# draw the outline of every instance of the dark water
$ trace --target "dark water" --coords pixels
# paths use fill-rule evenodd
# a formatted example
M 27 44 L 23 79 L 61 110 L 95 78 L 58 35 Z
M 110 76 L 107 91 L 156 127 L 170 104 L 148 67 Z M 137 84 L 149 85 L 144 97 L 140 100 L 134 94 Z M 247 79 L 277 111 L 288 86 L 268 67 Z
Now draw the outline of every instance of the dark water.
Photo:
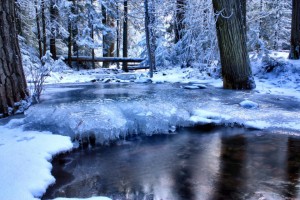
M 99 146 L 91 149 L 79 150 L 67 155 L 60 156 L 53 161 L 54 165 L 53 173 L 56 177 L 58 183 L 49 189 L 43 199 L 59 197 L 74 197 L 85 198 L 93 196 L 107 196 L 113 199 L 148 200 L 152 199 L 165 200 L 240 199 L 300 199 L 299 181 L 300 163 L 300 138 L 283 132 L 274 133 L 259 131 L 251 131 L 239 128 L 221 128 L 199 127 L 178 130 L 176 134 L 169 135 L 141 136 L 133 137 L 116 142 L 108 146 Z

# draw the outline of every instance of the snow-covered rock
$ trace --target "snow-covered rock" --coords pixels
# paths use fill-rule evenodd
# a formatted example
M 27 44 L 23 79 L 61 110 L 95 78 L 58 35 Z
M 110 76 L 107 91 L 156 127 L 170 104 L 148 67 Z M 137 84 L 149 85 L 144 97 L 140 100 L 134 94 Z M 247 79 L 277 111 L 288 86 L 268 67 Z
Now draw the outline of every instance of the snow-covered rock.
M 185 89 L 199 89 L 199 87 L 194 85 L 188 85 L 183 87 Z
M 135 73 L 119 73 L 121 74 L 117 74 L 116 77 L 117 79 L 124 80 L 135 80 L 137 78 L 137 74 Z
M 259 104 L 249 100 L 245 100 L 241 102 L 240 101 L 239 105 L 244 108 L 249 109 L 257 109 L 259 106 Z

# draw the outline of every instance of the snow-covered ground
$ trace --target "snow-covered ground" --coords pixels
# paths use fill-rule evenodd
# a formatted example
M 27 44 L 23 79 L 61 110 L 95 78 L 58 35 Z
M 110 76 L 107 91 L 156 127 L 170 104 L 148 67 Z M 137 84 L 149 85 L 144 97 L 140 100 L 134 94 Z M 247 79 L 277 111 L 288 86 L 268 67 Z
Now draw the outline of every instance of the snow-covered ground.
M 10 200 L 16 200 L 21 199 L 26 200 L 33 199 L 36 197 L 41 197 L 44 193 L 49 185 L 55 182 L 55 180 L 51 173 L 52 166 L 50 162 L 53 155 L 72 149 L 73 146 L 69 137 L 54 135 L 48 132 L 24 131 L 20 128 L 8 128 L 0 126 L 0 178 L 1 176 L 0 183 L 1 199 Z
M 1 198 L 8 200 L 26 199 L 33 199 L 41 197 L 47 187 L 55 181 L 51 174 L 51 165 L 49 161 L 56 154 L 72 149 L 73 145 L 69 137 L 57 135 L 48 132 L 24 131 L 23 127 L 39 122 L 44 123 L 44 119 L 53 120 L 60 127 L 65 128 L 66 125 L 74 130 L 94 130 L 93 126 L 81 120 L 79 113 L 81 114 L 86 105 L 73 104 L 72 106 L 63 104 L 58 107 L 47 107 L 39 111 L 39 105 L 31 107 L 25 115 L 31 119 L 16 119 L 5 125 L 0 125 L 0 184 Z M 132 116 L 141 121 L 138 127 L 146 132 L 150 130 L 155 131 L 155 126 L 148 127 L 148 124 L 158 123 L 168 132 L 173 132 L 178 124 L 181 125 L 195 123 L 220 123 L 242 121 L 246 127 L 266 128 L 274 127 L 273 122 L 281 117 L 266 113 L 273 110 L 275 113 L 278 108 L 273 108 L 268 104 L 260 104 L 245 98 L 233 105 L 228 106 L 215 97 L 208 95 L 213 103 L 209 104 L 204 103 L 196 105 L 189 105 L 186 109 L 182 109 L 178 102 L 166 102 L 164 98 L 158 97 L 154 107 L 149 106 L 149 101 L 134 101 L 129 107 L 122 109 L 114 104 L 113 100 L 104 102 L 109 104 L 109 109 L 102 104 L 97 107 L 89 107 L 94 113 L 99 114 L 99 119 L 95 119 L 95 115 L 90 115 L 89 109 L 85 114 L 85 120 L 95 121 L 99 124 L 105 123 L 117 137 L 120 130 L 129 125 L 127 117 Z M 118 70 L 103 69 L 75 71 L 66 69 L 62 72 L 52 72 L 50 77 L 46 79 L 46 84 L 78 83 L 91 82 L 134 82 L 138 83 L 149 82 L 156 84 L 167 82 L 172 83 L 188 84 L 190 90 L 206 87 L 222 87 L 222 80 L 212 78 L 206 74 L 196 69 L 189 69 L 174 68 L 157 72 L 151 80 L 148 77 L 147 72 L 143 71 L 127 74 L 120 74 Z M 261 69 L 261 61 L 253 62 L 252 66 L 257 87 L 254 92 L 258 94 L 265 94 L 282 95 L 284 100 L 295 98 L 300 100 L 300 61 L 293 61 L 287 60 L 287 52 L 278 52 L 271 55 L 281 62 L 275 64 L 272 68 Z M 299 113 L 291 111 L 280 110 L 286 121 L 274 125 L 279 128 L 288 128 L 292 127 L 296 130 L 300 130 Z M 52 90 L 49 86 L 49 90 L 45 92 L 44 99 L 51 98 L 51 93 L 71 91 L 70 89 Z M 104 197 L 94 197 L 88 200 L 104 200 Z M 252 118 L 259 113 L 258 119 Z M 218 106 L 223 106 L 221 111 Z M 124 115 L 127 111 L 130 115 Z M 63 119 L 69 121 L 63 123 Z M 136 122 L 132 118 L 132 124 Z M 153 121 L 147 123 L 148 119 Z M 139 126 L 144 123 L 144 127 Z M 75 90 L 79 88 L 71 88 Z M 163 118 L 156 118 L 158 116 Z
M 266 94 L 271 94 L 292 96 L 300 98 L 300 60 L 288 60 L 288 52 L 272 52 L 269 57 L 276 59 L 268 61 L 269 66 L 264 65 L 261 59 L 252 62 L 252 69 L 255 77 L 256 87 L 255 91 Z M 132 81 L 140 83 L 149 81 L 148 75 L 146 70 L 142 70 L 130 73 L 129 75 L 122 75 L 120 70 L 114 69 L 96 69 L 94 70 L 83 70 L 79 71 L 73 70 L 65 70 L 61 72 L 51 72 L 51 75 L 46 80 L 46 84 L 81 83 L 94 81 L 105 82 L 127 82 Z M 186 83 L 192 82 L 197 83 L 206 83 L 218 87 L 222 87 L 222 80 L 210 77 L 206 72 L 201 72 L 196 68 L 187 68 L 182 69 L 179 67 L 172 67 L 172 68 L 160 71 L 154 74 L 154 77 L 150 80 L 154 83 L 164 83 L 162 82 L 175 83 L 177 82 Z

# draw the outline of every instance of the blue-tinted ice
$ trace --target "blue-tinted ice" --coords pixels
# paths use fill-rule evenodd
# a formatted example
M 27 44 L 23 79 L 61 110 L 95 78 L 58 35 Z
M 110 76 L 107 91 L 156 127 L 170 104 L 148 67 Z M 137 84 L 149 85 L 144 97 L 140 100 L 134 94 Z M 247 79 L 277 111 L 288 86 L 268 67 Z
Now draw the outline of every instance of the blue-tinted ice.
M 260 94 L 254 91 L 239 91 L 225 90 L 208 86 L 206 89 L 191 90 L 185 89 L 183 84 L 150 84 L 120 83 L 105 84 L 101 83 L 92 84 L 63 85 L 59 86 L 48 86 L 41 104 L 34 105 L 26 112 L 25 123 L 25 128 L 32 129 L 49 130 L 55 133 L 72 136 L 73 138 L 77 135 L 95 135 L 97 142 L 101 143 L 111 139 L 115 139 L 128 134 L 144 134 L 148 135 L 166 133 L 172 133 L 176 127 L 183 127 L 209 123 L 210 124 L 240 125 L 249 127 L 275 129 L 279 128 L 286 131 L 300 130 L 300 107 L 299 100 L 290 97 Z M 249 109 L 241 106 L 240 103 L 245 100 L 257 103 L 258 107 Z

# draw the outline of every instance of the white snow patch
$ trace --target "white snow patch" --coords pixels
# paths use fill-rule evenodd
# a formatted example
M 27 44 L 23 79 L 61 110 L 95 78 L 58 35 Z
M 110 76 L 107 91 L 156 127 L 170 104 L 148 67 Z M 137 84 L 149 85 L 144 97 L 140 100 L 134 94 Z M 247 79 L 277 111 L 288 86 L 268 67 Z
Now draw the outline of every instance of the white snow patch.
M 54 155 L 72 149 L 73 146 L 69 137 L 57 135 L 53 135 L 49 132 L 24 131 L 20 128 L 10 129 L 0 126 L 0 183 L 1 199 L 10 200 L 24 199 L 25 200 L 35 199 L 42 196 L 45 192 L 47 187 L 55 182 L 54 178 L 51 174 L 52 167 L 49 161 L 51 160 Z
M 218 113 L 202 110 L 198 109 L 194 111 L 192 116 L 190 117 L 190 121 L 196 124 L 203 124 L 214 123 L 216 124 L 225 123 L 225 121 L 230 119 L 232 117 L 225 115 L 223 115 Z
M 271 127 L 271 124 L 265 121 L 256 120 L 254 121 L 249 121 L 244 123 L 245 127 L 247 128 L 262 129 L 260 130 L 265 129 Z

